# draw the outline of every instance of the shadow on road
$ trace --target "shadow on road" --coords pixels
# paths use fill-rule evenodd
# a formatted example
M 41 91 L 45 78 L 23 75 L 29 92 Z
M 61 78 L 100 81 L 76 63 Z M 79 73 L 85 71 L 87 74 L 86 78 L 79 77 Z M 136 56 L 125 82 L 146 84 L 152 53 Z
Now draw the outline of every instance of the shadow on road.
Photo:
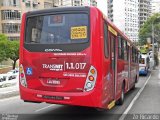
M 103 120 L 107 118 L 107 120 L 114 120 L 112 119 L 117 120 L 120 116 L 120 114 L 111 114 L 111 113 L 107 111 L 109 110 L 103 111 L 97 111 L 96 109 L 92 108 L 83 107 L 69 106 L 61 106 L 61 107 L 54 109 L 54 108 L 50 110 L 44 114 L 39 114 L 25 115 L 21 115 L 19 116 L 20 120 L 22 119 L 23 120 Z
M 64 107 L 63 105 L 58 107 L 57 108 L 53 107 L 44 111 L 43 112 L 43 113 L 32 114 L 24 115 L 19 115 L 18 119 L 19 118 L 21 120 L 118 120 L 121 115 L 124 111 L 131 101 L 132 99 L 139 90 L 141 88 L 134 88 L 136 89 L 132 90 L 126 94 L 125 98 L 125 102 L 124 105 L 120 106 L 116 106 L 110 110 L 100 111 L 99 111 L 96 109 L 87 107 L 69 106 L 65 105 Z

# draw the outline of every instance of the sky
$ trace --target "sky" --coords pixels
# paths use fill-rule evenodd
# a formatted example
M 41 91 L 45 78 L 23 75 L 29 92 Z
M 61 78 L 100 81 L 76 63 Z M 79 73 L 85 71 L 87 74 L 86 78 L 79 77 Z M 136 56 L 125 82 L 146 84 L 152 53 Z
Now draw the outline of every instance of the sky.
M 107 0 L 97 0 L 97 6 L 107 17 Z

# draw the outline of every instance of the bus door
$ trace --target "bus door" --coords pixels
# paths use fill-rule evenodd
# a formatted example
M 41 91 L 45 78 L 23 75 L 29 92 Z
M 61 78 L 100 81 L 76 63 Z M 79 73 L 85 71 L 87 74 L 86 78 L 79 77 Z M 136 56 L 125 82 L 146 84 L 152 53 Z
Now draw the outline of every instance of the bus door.
M 116 36 L 114 36 L 111 32 L 110 35 L 110 59 L 111 63 L 110 66 L 110 70 L 112 78 L 111 77 L 112 81 L 112 86 L 113 84 L 112 91 L 113 93 L 112 96 L 113 94 L 112 98 L 115 99 L 116 84 L 116 72 L 117 68 L 116 65 L 117 67 L 116 53 Z

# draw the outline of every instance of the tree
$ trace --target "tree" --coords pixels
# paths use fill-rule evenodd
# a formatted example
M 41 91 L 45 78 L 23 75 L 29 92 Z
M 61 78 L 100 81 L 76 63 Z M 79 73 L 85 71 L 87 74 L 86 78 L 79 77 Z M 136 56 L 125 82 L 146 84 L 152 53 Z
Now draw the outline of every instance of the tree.
M 148 19 L 144 24 L 145 25 L 141 26 L 139 33 L 139 36 L 140 40 L 139 41 L 141 45 L 143 45 L 147 43 L 147 38 L 150 37 L 151 39 L 152 33 L 152 24 L 153 24 L 156 31 L 155 32 L 156 35 L 159 35 L 156 37 L 160 38 L 160 33 L 158 33 L 160 30 L 160 13 L 157 13 L 155 14 Z
M 13 40 L 15 41 L 9 41 L 8 44 L 8 50 L 6 51 L 7 53 L 7 57 L 11 59 L 13 62 L 13 69 L 15 69 L 17 60 L 19 59 L 19 41 L 17 40 Z
M 6 36 L 2 34 L 0 34 L 0 63 L 5 60 L 7 60 L 7 56 L 6 52 L 8 47 L 7 48 L 8 44 L 8 41 Z
M 7 41 L 8 39 L 4 34 L 0 34 L 0 41 Z

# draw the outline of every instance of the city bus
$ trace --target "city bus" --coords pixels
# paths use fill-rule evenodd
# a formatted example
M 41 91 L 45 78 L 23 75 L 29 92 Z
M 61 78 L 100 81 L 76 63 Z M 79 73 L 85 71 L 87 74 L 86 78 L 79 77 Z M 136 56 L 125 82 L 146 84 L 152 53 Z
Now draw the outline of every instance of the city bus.
M 21 27 L 20 44 L 20 98 L 26 102 L 30 102 L 39 103 L 44 102 L 54 104 L 72 105 L 77 106 L 90 107 L 100 109 L 110 109 L 117 104 L 123 104 L 125 94 L 130 90 L 135 88 L 135 84 L 138 80 L 139 76 L 138 53 L 138 50 L 134 44 L 111 22 L 108 19 L 97 7 L 83 7 L 59 7 L 51 9 L 28 12 L 23 14 Z

